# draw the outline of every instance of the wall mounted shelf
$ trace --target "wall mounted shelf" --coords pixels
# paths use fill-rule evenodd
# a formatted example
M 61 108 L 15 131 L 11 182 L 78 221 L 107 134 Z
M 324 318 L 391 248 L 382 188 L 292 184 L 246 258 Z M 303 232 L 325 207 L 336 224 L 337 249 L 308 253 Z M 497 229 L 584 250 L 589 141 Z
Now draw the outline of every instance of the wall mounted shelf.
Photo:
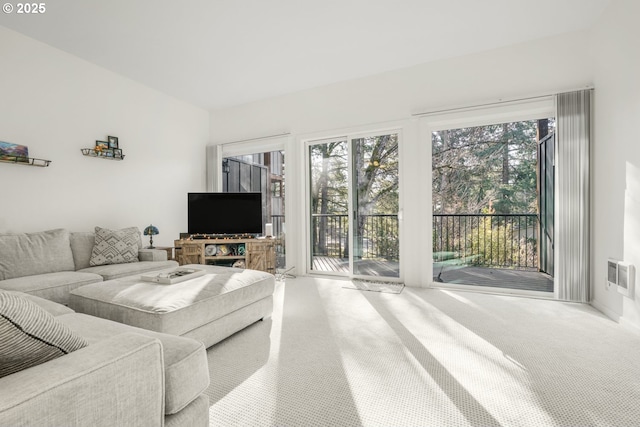
M 44 167 L 48 167 L 52 161 L 41 159 L 28 157 L 12 156 L 8 156 L 4 155 L 0 160 L 0 162 L 7 163 L 11 163 L 21 165 L 33 166 Z
M 93 157 L 104 159 L 113 160 L 123 160 L 125 156 L 126 155 L 122 154 L 117 156 L 116 155 L 108 156 L 106 152 L 101 152 L 96 150 L 92 148 L 85 148 L 81 149 L 81 151 L 84 156 Z

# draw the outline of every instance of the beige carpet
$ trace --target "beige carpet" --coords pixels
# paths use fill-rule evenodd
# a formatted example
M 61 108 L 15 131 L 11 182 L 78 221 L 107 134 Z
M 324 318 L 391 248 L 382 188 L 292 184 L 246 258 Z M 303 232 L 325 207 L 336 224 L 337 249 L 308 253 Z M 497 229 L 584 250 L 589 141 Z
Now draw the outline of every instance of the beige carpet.
M 297 278 L 277 285 L 273 318 L 255 324 L 208 350 L 212 382 L 210 388 L 210 426 L 601 426 L 640 426 L 640 334 L 624 329 L 588 306 L 543 300 L 498 296 L 477 293 L 405 288 L 401 294 L 358 292 L 342 288 L 343 282 L 326 279 Z

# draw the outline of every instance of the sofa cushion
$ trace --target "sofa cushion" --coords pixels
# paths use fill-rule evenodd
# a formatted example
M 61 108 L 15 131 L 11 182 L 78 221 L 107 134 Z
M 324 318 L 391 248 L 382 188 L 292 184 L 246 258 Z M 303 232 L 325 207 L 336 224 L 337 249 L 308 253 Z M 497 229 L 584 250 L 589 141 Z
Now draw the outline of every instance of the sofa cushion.
M 62 304 L 68 304 L 69 296 L 70 291 L 81 286 L 97 282 L 103 282 L 103 277 L 97 274 L 85 272 L 64 271 L 66 272 L 60 272 L 21 277 L 0 281 L 0 289 L 21 292 L 47 299 Z
M 123 333 L 132 332 L 141 334 L 158 339 L 162 342 L 165 376 L 165 414 L 175 414 L 184 408 L 206 390 L 209 384 L 208 362 L 204 346 L 201 342 L 188 338 L 154 332 L 79 313 L 73 313 L 56 317 L 70 329 L 88 341 L 90 345 Z
M 92 232 L 70 232 L 70 243 L 76 271 L 90 266 L 90 260 L 95 242 L 95 234 Z
M 109 427 L 162 426 L 164 415 L 164 378 L 161 343 L 153 338 L 129 332 L 83 348 L 66 355 L 0 379 L 0 426 L 30 426 L 51 427 L 74 426 Z
M 139 242 L 139 231 L 136 227 L 118 230 L 112 230 L 95 226 L 95 241 L 90 260 L 90 265 L 93 266 L 138 262 L 138 250 L 140 249 Z
M 163 250 L 145 248 L 139 250 L 138 255 L 140 261 L 168 261 L 167 255 L 167 251 Z
M 0 292 L 0 377 L 6 376 L 24 369 L 40 364 L 84 347 L 88 344 L 83 338 L 74 333 L 51 314 L 29 300 L 11 292 Z
M 110 280 L 128 276 L 136 275 L 156 270 L 168 268 L 174 268 L 178 266 L 177 261 L 141 261 L 141 262 L 122 264 L 105 265 L 86 268 L 79 271 L 85 273 L 91 273 L 99 275 L 105 280 Z
M 32 275 L 64 271 L 73 271 L 75 267 L 70 245 L 69 232 L 63 229 L 58 229 L 41 232 L 31 233 L 0 234 L 0 280 L 4 280 Z
M 30 301 L 54 316 L 59 316 L 59 315 L 72 313 L 75 311 L 62 304 L 57 303 L 49 300 L 25 293 L 13 291 L 4 291 L 6 292 L 15 294 Z

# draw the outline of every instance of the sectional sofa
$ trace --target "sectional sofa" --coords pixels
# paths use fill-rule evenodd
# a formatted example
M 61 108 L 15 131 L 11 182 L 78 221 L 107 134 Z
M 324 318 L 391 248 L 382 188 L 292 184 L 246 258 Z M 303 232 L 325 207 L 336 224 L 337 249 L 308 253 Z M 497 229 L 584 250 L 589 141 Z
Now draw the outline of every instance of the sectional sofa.
M 4 345 L 12 343 L 13 357 L 0 356 L 0 371 L 19 356 L 15 347 L 23 343 L 30 352 L 46 351 L 44 341 L 51 342 L 65 332 L 84 343 L 81 348 L 0 378 L 0 426 L 36 426 L 40 427 L 79 426 L 105 427 L 118 426 L 161 426 L 174 427 L 209 426 L 208 399 L 204 393 L 209 384 L 208 364 L 205 348 L 201 342 L 188 338 L 154 332 L 75 312 L 63 305 L 34 296 L 17 292 L 0 291 L 0 310 L 5 312 L 4 319 L 17 316 L 26 310 L 31 316 L 40 315 L 38 324 L 21 324 L 20 329 L 28 333 L 20 338 L 11 337 L 17 330 L 9 331 L 5 323 L 0 322 L 0 336 Z M 44 325 L 57 327 L 57 333 L 49 332 Z M 8 306 L 14 309 L 10 315 L 6 314 Z M 33 339 L 44 335 L 48 338 Z
M 140 231 L 133 227 L 126 229 L 134 241 L 131 246 L 137 252 L 124 262 L 116 263 L 104 260 L 110 256 L 112 261 L 117 261 L 109 252 L 105 258 L 103 251 L 101 265 L 91 265 L 96 239 L 96 232 L 71 232 L 65 229 L 60 229 L 31 233 L 0 234 L 0 289 L 23 292 L 67 305 L 71 290 L 87 284 L 104 281 L 160 269 L 178 266 L 177 261 L 167 261 L 167 253 L 163 250 L 143 249 Z M 97 227 L 97 233 L 105 230 Z M 127 248 L 120 248 L 123 252 Z
M 208 426 L 208 400 L 204 392 L 210 383 L 205 345 L 199 340 L 146 330 L 74 311 L 66 306 L 70 291 L 84 285 L 176 266 L 176 261 L 166 261 L 166 252 L 142 249 L 139 230 L 131 228 L 126 234 L 127 244 L 120 247 L 121 241 L 95 243 L 102 234 L 83 232 L 74 233 L 61 229 L 34 233 L 0 234 L 0 426 L 203 426 Z M 116 263 L 122 253 L 129 257 L 126 262 Z

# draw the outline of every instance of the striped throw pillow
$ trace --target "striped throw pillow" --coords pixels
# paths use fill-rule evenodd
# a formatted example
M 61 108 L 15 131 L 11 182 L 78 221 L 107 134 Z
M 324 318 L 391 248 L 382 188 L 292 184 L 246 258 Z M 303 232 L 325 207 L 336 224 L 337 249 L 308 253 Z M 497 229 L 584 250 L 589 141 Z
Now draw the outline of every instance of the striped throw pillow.
M 19 371 L 46 362 L 89 345 L 84 339 L 73 332 L 49 313 L 36 304 L 19 295 L 8 292 L 0 292 L 0 378 Z

